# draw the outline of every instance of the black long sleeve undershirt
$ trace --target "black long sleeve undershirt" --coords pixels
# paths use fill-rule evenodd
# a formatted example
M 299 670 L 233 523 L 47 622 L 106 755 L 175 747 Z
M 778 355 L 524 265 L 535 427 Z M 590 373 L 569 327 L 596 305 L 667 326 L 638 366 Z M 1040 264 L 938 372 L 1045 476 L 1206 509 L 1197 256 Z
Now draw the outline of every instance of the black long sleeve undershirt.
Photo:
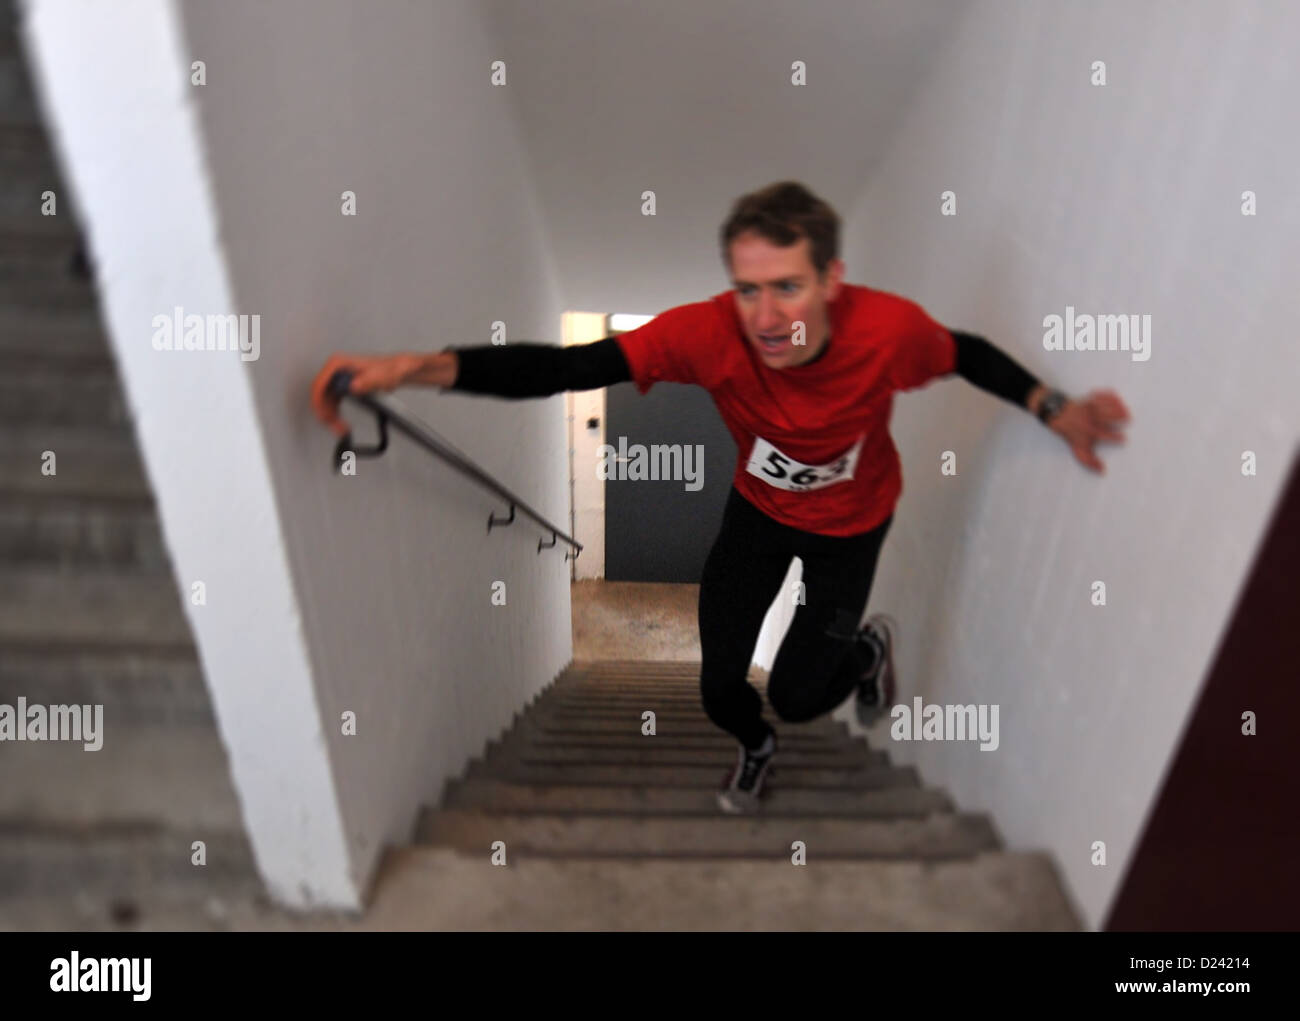
M 513 398 L 539 397 L 561 392 L 595 389 L 632 380 L 631 371 L 615 336 L 591 343 L 566 347 L 527 342 L 498 346 L 453 347 L 448 349 L 457 353 L 459 369 L 452 390 Z
M 499 346 L 489 345 L 447 348 L 458 355 L 458 374 L 451 390 L 517 399 L 546 396 L 560 392 L 590 390 L 632 380 L 632 374 L 615 336 L 591 343 L 566 347 L 525 342 Z M 979 335 L 951 330 L 957 349 L 955 373 L 979 388 L 1023 408 L 1038 380 L 1007 354 Z
M 1025 409 L 1028 396 L 1041 382 L 1019 363 L 983 337 L 965 332 L 949 329 L 957 348 L 955 373 L 972 385 Z

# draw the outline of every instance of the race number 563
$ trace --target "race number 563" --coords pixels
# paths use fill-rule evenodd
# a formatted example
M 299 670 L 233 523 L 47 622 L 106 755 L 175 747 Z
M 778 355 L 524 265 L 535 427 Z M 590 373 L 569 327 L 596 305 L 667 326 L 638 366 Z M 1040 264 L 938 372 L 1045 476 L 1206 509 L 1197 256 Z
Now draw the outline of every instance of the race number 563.
M 808 491 L 822 488 L 852 479 L 863 442 L 863 437 L 848 451 L 831 461 L 821 465 L 808 465 L 783 453 L 760 436 L 755 442 L 745 470 L 773 487 L 789 491 Z

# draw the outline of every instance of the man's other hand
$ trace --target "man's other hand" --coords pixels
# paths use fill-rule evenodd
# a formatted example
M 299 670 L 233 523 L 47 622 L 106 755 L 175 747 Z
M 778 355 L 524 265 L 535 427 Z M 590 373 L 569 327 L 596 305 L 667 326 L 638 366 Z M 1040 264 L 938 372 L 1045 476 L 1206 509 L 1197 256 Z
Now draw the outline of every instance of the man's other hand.
M 1116 392 L 1106 390 L 1093 392 L 1081 400 L 1069 400 L 1048 426 L 1064 438 L 1077 459 L 1086 467 L 1103 475 L 1106 468 L 1092 450 L 1097 442 L 1125 443 L 1125 439 L 1119 426 L 1131 419 L 1128 410 Z

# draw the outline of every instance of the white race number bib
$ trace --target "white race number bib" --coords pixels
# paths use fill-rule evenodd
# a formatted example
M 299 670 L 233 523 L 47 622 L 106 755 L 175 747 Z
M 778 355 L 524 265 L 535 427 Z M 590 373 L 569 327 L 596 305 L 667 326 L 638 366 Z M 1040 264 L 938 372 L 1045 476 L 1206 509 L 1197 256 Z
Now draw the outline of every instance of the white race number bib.
M 807 465 L 783 453 L 761 437 L 756 438 L 746 471 L 774 487 L 788 491 L 810 491 L 853 479 L 858 458 L 865 438 L 864 433 L 850 450 L 825 465 Z

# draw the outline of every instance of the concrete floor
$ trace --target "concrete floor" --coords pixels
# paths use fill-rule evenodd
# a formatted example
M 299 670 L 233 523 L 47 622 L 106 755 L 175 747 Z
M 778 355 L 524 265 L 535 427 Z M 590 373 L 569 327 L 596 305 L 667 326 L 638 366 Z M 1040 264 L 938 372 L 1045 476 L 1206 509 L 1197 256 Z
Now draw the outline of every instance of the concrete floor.
M 625 659 L 699 661 L 700 653 L 697 616 L 699 584 L 611 582 L 600 580 L 582 580 L 572 584 L 573 652 L 575 661 Z
M 23 930 L 144 931 L 1078 931 L 1080 925 L 1062 895 L 1058 874 L 1042 855 L 988 854 L 952 863 L 815 861 L 797 867 L 786 860 L 530 860 L 495 868 L 484 855 L 470 856 L 443 849 L 414 847 L 395 852 L 384 865 L 370 909 L 362 917 L 340 913 L 294 914 L 253 902 L 183 905 L 154 892 L 137 904 L 137 921 L 120 925 L 85 904 L 82 914 L 54 917 L 46 904 L 18 902 L 10 905 L 3 927 Z

